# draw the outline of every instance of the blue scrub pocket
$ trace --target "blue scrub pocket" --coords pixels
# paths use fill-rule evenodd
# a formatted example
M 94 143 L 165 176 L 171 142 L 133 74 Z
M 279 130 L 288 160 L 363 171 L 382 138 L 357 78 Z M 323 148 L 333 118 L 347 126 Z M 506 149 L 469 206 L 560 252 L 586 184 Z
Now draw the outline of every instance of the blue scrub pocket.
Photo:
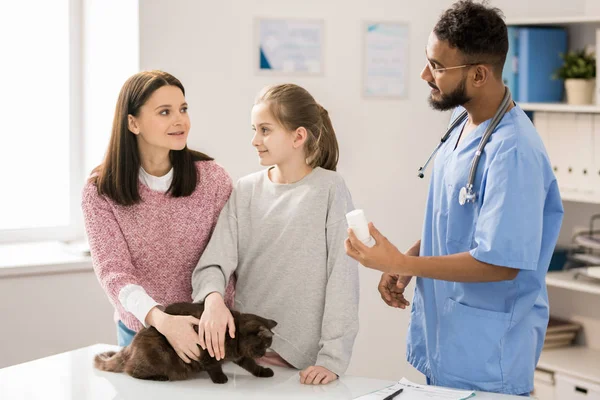
M 474 308 L 457 302 L 447 297 L 440 319 L 439 341 L 440 345 L 438 370 L 440 374 L 456 378 L 474 384 L 502 384 L 501 360 L 503 345 L 503 340 L 510 326 L 511 314 Z
M 467 203 L 461 207 L 458 202 L 460 187 L 455 187 L 451 190 L 450 200 L 451 204 L 449 204 L 446 225 L 446 236 L 447 240 L 448 254 L 453 254 L 461 252 L 470 251 L 475 233 L 477 218 L 479 214 L 479 204 Z

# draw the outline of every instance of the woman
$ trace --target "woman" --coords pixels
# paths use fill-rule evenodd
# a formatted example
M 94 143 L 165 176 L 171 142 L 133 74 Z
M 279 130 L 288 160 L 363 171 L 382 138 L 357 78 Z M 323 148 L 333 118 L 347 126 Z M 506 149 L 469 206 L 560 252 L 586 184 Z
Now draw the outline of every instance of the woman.
M 191 275 L 209 239 L 218 217 L 232 190 L 231 180 L 227 173 L 208 156 L 188 149 L 186 145 L 190 124 L 184 88 L 180 81 L 168 73 L 159 71 L 137 73 L 126 81 L 118 98 L 109 146 L 103 163 L 95 169 L 83 192 L 82 205 L 94 268 L 100 283 L 115 308 L 118 343 L 122 346 L 128 345 L 136 332 L 144 326 L 153 326 L 166 337 L 181 358 L 188 363 L 199 356 L 198 337 L 193 328 L 200 321 L 190 316 L 174 316 L 163 313 L 162 307 L 174 302 L 191 301 Z

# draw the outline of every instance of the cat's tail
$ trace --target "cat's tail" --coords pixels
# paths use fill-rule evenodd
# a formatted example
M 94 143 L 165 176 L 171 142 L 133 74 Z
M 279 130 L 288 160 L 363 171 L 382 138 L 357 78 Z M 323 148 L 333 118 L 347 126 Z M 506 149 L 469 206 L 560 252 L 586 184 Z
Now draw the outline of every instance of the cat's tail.
M 94 364 L 95 368 L 103 371 L 116 372 L 123 372 L 125 368 L 126 358 L 125 349 L 118 352 L 110 351 L 99 354 L 95 356 L 94 360 Z

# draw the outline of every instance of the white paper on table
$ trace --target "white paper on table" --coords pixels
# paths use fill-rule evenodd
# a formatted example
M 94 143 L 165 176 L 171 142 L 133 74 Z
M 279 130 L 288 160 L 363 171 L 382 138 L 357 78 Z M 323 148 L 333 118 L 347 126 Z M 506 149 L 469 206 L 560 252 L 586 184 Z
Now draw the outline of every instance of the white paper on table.
M 463 400 L 475 396 L 475 392 L 471 391 L 457 390 L 433 386 L 415 384 L 403 377 L 397 384 L 384 388 L 378 391 L 367 394 L 357 398 L 356 400 L 381 400 L 398 390 L 402 388 L 403 392 L 397 396 L 394 400 L 402 400 L 403 397 L 412 400 L 434 400 L 438 399 L 443 400 Z

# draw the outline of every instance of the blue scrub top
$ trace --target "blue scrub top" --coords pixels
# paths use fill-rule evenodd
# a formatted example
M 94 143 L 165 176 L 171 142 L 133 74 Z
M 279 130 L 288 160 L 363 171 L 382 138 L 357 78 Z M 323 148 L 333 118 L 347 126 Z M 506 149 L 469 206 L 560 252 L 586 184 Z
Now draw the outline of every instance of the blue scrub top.
M 479 261 L 520 270 L 515 280 L 489 283 L 465 283 L 417 278 L 407 344 L 407 360 L 435 385 L 520 395 L 533 390 L 533 374 L 543 345 L 549 314 L 545 277 L 557 240 L 564 212 L 556 180 L 543 144 L 534 126 L 521 108 L 515 106 L 503 118 L 486 145 L 478 166 L 474 187 L 477 195 L 477 202 L 459 205 L 459 191 L 467 182 L 472 161 L 480 140 L 490 120 L 481 124 L 454 149 L 465 122 L 457 127 L 437 155 L 430 184 L 420 252 L 421 256 L 440 256 L 468 252 Z M 454 111 L 452 120 L 465 109 L 460 108 Z

